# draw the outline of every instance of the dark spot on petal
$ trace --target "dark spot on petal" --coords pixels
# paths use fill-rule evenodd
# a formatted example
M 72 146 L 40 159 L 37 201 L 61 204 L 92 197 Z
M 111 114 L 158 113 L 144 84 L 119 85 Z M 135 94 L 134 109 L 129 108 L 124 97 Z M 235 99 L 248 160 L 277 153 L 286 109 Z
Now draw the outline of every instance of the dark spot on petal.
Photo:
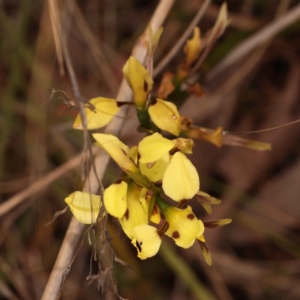
M 122 179 L 120 179 L 116 181 L 115 184 L 120 184 L 122 181 Z
M 172 238 L 177 239 L 181 236 L 180 235 L 178 231 L 174 231 L 172 234 Z
M 150 105 L 154 105 L 158 102 L 157 101 L 155 98 L 153 101 L 152 100 Z
M 148 84 L 145 80 L 144 82 L 144 91 L 147 92 L 148 90 Z
M 187 217 L 188 219 L 192 220 L 196 217 L 192 214 L 188 214 Z
M 142 250 L 141 245 L 143 243 L 139 243 L 137 240 L 136 242 L 136 247 L 137 247 L 139 252 L 143 251 Z
M 129 218 L 129 210 L 127 209 L 124 215 L 125 219 L 128 220 Z

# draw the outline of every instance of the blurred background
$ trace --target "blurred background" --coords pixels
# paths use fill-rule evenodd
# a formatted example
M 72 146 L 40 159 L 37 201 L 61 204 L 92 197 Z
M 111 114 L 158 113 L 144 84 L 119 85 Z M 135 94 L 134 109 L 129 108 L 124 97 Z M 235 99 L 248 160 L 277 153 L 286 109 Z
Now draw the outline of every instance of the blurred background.
M 130 300 L 141 299 L 300 299 L 300 157 L 300 124 L 264 132 L 239 136 L 272 144 L 272 151 L 257 151 L 241 147 L 217 146 L 196 140 L 192 159 L 200 174 L 202 190 L 222 200 L 221 204 L 213 208 L 213 214 L 208 216 L 196 201 L 192 201 L 193 210 L 198 217 L 206 221 L 232 217 L 232 224 L 219 228 L 206 230 L 207 243 L 212 255 L 212 267 L 206 266 L 198 244 L 187 250 L 180 249 L 168 238 L 164 239 L 165 248 L 155 257 L 141 262 L 136 256 L 136 250 L 111 221 L 109 225 L 116 254 L 132 268 L 115 262 L 113 271 L 120 296 Z M 0 5 L 0 58 L 0 203 L 0 299 L 40 299 L 72 216 L 69 210 L 47 226 L 55 213 L 65 208 L 64 198 L 73 191 L 81 189 L 80 165 L 75 163 L 70 168 L 57 169 L 81 153 L 83 145 L 82 132 L 71 129 L 77 111 L 67 109 L 59 97 L 54 97 L 49 101 L 50 89 L 62 90 L 72 98 L 72 88 L 68 75 L 62 75 L 57 60 L 47 1 L 1 0 Z M 299 1 L 277 0 L 227 0 L 230 24 L 199 70 L 199 76 L 205 95 L 200 98 L 188 96 L 180 113 L 193 119 L 194 124 L 212 129 L 221 126 L 228 131 L 239 132 L 266 129 L 300 119 L 300 42 L 299 38 L 300 18 L 273 36 L 266 36 L 241 59 L 236 59 L 229 65 L 221 65 L 223 59 L 271 24 L 275 24 L 291 10 L 299 9 Z M 115 98 L 122 76 L 122 68 L 139 36 L 145 28 L 159 1 L 125 0 L 100 0 L 78 1 L 58 1 L 62 11 L 68 10 L 72 17 L 63 25 L 67 27 L 69 51 L 82 95 L 87 99 L 99 96 Z M 97 262 L 91 262 L 92 248 L 85 236 L 66 281 L 61 299 L 110 299 L 102 294 L 95 281 L 86 279 L 90 273 L 97 274 Z M 203 2 L 199 0 L 176 1 L 164 25 L 164 31 L 155 56 L 155 63 L 159 62 L 173 46 L 188 26 Z M 130 112 L 120 138 L 127 144 L 133 147 L 143 135 L 131 136 L 138 124 L 134 112 Z M 214 25 L 222 1 L 211 1 L 199 25 L 203 34 Z M 183 55 L 181 49 L 154 81 L 158 84 L 164 71 L 175 71 Z M 105 185 L 111 184 L 120 174 L 113 162 L 107 170 L 104 180 Z M 63 173 L 54 180 L 47 176 L 58 169 Z M 29 187 L 38 181 L 42 188 L 36 190 Z

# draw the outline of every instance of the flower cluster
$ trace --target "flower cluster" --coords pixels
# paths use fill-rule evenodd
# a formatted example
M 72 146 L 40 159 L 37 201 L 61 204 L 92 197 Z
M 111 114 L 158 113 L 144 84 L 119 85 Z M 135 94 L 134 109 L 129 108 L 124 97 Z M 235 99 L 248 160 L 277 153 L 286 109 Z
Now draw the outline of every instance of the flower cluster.
M 156 98 L 152 99 L 150 94 L 153 88 L 152 69 L 153 55 L 162 30 L 153 35 L 150 27 L 148 52 L 145 65 L 132 56 L 128 60 L 123 68 L 124 77 L 132 90 L 134 103 L 140 124 L 149 134 L 140 141 L 138 145 L 130 148 L 113 135 L 97 133 L 92 134 L 97 146 L 104 149 L 123 171 L 122 177 L 116 182 L 106 188 L 102 200 L 99 196 L 77 191 L 71 194 L 65 199 L 78 222 L 91 225 L 107 213 L 118 220 L 124 232 L 136 247 L 139 259 L 144 259 L 154 256 L 159 250 L 163 236 L 169 236 L 179 247 L 188 248 L 198 241 L 207 263 L 211 263 L 210 255 L 204 237 L 205 227 L 211 228 L 228 224 L 231 220 L 227 219 L 210 222 L 204 222 L 196 217 L 191 206 L 186 204 L 195 196 L 207 212 L 211 213 L 211 206 L 221 202 L 200 190 L 200 180 L 197 170 L 187 156 L 192 153 L 194 142 L 190 137 L 204 139 L 218 146 L 222 144 L 222 129 L 211 134 L 194 127 L 189 119 L 180 116 L 177 107 L 174 102 L 164 100 L 179 86 L 188 75 L 203 49 L 209 49 L 220 33 L 227 25 L 227 14 L 223 12 L 223 21 L 219 21 L 217 29 L 212 30 L 205 43 L 201 41 L 199 28 L 195 28 L 193 37 L 184 46 L 185 58 L 178 67 L 176 76 L 168 72 L 164 77 L 158 90 Z M 107 125 L 118 112 L 123 103 L 113 99 L 98 97 L 90 100 L 85 106 L 86 124 L 88 130 L 98 129 Z M 82 121 L 79 113 L 72 127 L 78 129 L 83 129 Z M 162 130 L 174 136 L 169 139 L 161 134 Z M 170 201 L 165 199 L 170 199 L 177 205 L 171 205 Z M 195 92 L 201 88 L 193 87 Z
M 132 244 L 137 248 L 139 258 L 145 259 L 155 255 L 158 251 L 164 234 L 173 239 L 178 246 L 185 248 L 191 247 L 196 240 L 205 245 L 204 232 L 205 224 L 195 216 L 190 206 L 183 208 L 187 201 L 195 196 L 199 197 L 200 202 L 206 205 L 215 204 L 215 199 L 204 193 L 199 191 L 200 182 L 198 172 L 186 155 L 192 153 L 193 141 L 189 139 L 179 138 L 170 140 L 157 133 L 145 137 L 137 146 L 130 148 L 113 135 L 94 133 L 93 136 L 97 145 L 101 147 L 108 153 L 124 172 L 122 178 L 105 189 L 103 200 L 106 212 L 117 219 L 126 235 L 132 240 Z M 66 202 L 70 205 L 72 211 L 77 220 L 83 223 L 91 223 L 96 220 L 95 216 L 99 213 L 101 206 L 94 203 L 97 196 L 100 204 L 99 196 L 82 193 L 77 191 L 66 198 Z M 164 194 L 177 203 L 177 207 L 170 205 L 163 199 Z M 215 226 L 227 224 L 230 220 L 214 221 Z

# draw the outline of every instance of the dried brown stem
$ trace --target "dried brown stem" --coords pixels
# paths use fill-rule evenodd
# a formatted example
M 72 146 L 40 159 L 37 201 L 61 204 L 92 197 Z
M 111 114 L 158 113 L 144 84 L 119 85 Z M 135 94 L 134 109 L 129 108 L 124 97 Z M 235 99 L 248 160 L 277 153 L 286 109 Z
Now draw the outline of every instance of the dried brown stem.
M 155 78 L 171 60 L 181 48 L 186 41 L 189 36 L 192 32 L 194 28 L 199 22 L 203 16 L 207 8 L 211 1 L 209 0 L 205 0 L 198 12 L 192 21 L 189 26 L 177 42 L 172 48 L 169 52 L 161 61 L 156 67 L 154 70 L 153 75 Z
M 285 28 L 300 18 L 300 3 L 286 14 L 280 18 L 274 21 L 255 34 L 244 42 L 240 44 L 227 55 L 222 62 L 218 65 L 208 74 L 208 78 L 210 79 L 214 77 L 219 73 L 228 68 L 229 66 L 243 58 L 247 54 L 258 46 L 267 41 L 273 37 Z

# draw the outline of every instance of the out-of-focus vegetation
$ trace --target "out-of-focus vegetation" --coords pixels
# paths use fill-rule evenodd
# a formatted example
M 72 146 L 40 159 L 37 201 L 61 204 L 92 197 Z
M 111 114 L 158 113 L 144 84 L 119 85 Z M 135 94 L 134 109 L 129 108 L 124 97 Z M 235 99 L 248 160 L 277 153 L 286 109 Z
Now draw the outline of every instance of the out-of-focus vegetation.
M 199 170 L 202 190 L 222 199 L 222 204 L 214 208 L 211 217 L 195 205 L 194 212 L 205 221 L 232 217 L 233 223 L 223 228 L 213 230 L 207 234 L 207 242 L 210 247 L 213 263 L 211 267 L 206 266 L 197 244 L 185 252 L 173 247 L 173 242 L 165 239 L 162 249 L 156 257 L 143 261 L 138 260 L 134 249 L 113 222 L 108 224 L 116 254 L 132 268 L 115 263 L 114 272 L 120 296 L 129 299 L 300 299 L 300 259 L 300 192 L 299 125 L 243 136 L 272 144 L 272 152 L 258 152 L 244 148 L 216 147 L 197 140 L 192 160 Z M 72 213 L 68 211 L 46 226 L 55 213 L 65 208 L 64 198 L 71 192 L 82 187 L 80 165 L 76 164 L 55 181 L 48 180 L 41 192 L 29 191 L 27 197 L 12 209 L 6 212 L 7 203 L 17 201 L 14 197 L 39 180 L 47 179 L 46 175 L 81 153 L 83 142 L 82 132 L 72 130 L 72 123 L 77 112 L 67 109 L 57 96 L 49 101 L 50 89 L 62 90 L 72 97 L 72 89 L 68 75 L 60 75 L 47 1 L 12 1 L 4 0 L 0 2 L 1 42 L 0 75 L 1 96 L 0 105 L 0 250 L 0 299 L 40 299 L 64 237 Z M 206 95 L 200 98 L 189 96 L 182 108 L 182 113 L 192 118 L 194 124 L 211 128 L 222 126 L 225 130 L 239 132 L 263 129 L 287 123 L 300 118 L 300 61 L 299 20 L 274 37 L 257 46 L 241 60 L 216 73 L 210 73 L 235 47 L 269 24 L 297 7 L 299 1 L 243 0 L 229 0 L 228 7 L 231 23 L 200 69 L 201 83 Z M 122 78 L 121 70 L 136 40 L 143 31 L 158 1 L 111 1 L 90 0 L 73 2 L 72 19 L 67 24 L 70 53 L 82 95 L 87 99 L 98 96 L 115 97 Z M 97 263 L 91 260 L 92 248 L 85 236 L 67 279 L 61 299 L 103 299 L 96 283 L 86 279 L 90 273 L 97 274 Z M 187 0 L 176 2 L 164 26 L 164 31 L 156 52 L 155 61 L 159 62 L 172 47 L 189 24 L 203 1 Z M 212 1 L 199 25 L 203 33 L 213 25 L 222 1 Z M 132 135 L 138 123 L 133 113 L 123 127 L 121 139 L 129 145 L 135 145 L 139 138 Z M 115 165 L 111 164 L 106 173 L 104 184 L 108 185 L 117 177 Z M 173 71 L 182 58 L 181 50 L 164 70 Z M 63 10 L 65 0 L 59 4 Z

